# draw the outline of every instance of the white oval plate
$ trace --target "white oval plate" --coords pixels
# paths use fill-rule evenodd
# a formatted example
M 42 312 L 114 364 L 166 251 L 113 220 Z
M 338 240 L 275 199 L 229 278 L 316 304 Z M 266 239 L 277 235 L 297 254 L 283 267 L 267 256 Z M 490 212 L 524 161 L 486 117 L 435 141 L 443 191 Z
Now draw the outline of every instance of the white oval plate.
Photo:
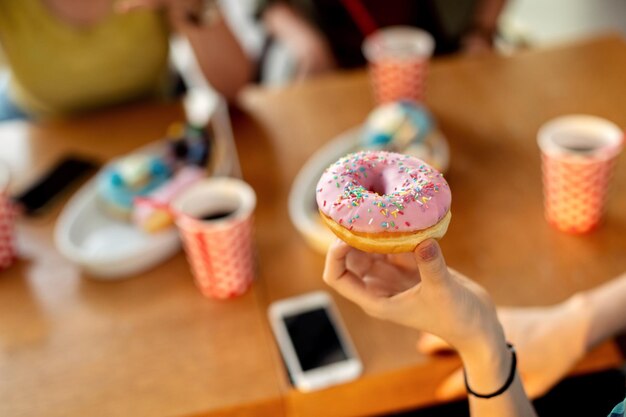
M 131 223 L 112 218 L 99 206 L 97 186 L 97 178 L 91 180 L 80 189 L 65 206 L 57 222 L 55 229 L 55 242 L 58 249 L 63 255 L 80 266 L 93 277 L 111 280 L 141 273 L 159 264 L 178 252 L 180 245 L 177 229 L 172 227 L 155 234 L 145 233 Z
M 325 254 L 329 245 L 334 241 L 335 236 L 322 222 L 319 216 L 315 195 L 315 191 L 317 183 L 324 170 L 339 158 L 351 152 L 355 152 L 361 148 L 361 126 L 357 126 L 341 134 L 320 148 L 303 166 L 293 182 L 288 201 L 290 218 L 295 227 L 303 236 L 311 247 L 320 253 Z M 435 141 L 433 145 L 433 159 L 436 163 L 445 172 L 449 165 L 449 148 L 446 140 L 440 132 L 436 131 Z
M 131 223 L 118 220 L 107 215 L 99 205 L 96 178 L 83 186 L 70 200 L 64 208 L 56 224 L 55 231 L 55 240 L 58 250 L 69 259 L 79 265 L 93 277 L 110 280 L 117 279 L 142 273 L 164 261 L 179 251 L 180 243 L 177 228 L 171 227 L 158 233 L 150 234 L 144 232 Z M 222 106 L 217 109 L 211 109 L 215 114 L 212 124 L 215 135 L 214 147 L 210 164 L 213 176 L 240 176 L 238 159 L 233 141 L 231 128 L 226 106 Z M 142 153 L 158 155 L 165 151 L 165 140 L 158 140 L 136 150 L 130 154 Z M 98 175 L 117 160 L 117 158 L 104 166 Z

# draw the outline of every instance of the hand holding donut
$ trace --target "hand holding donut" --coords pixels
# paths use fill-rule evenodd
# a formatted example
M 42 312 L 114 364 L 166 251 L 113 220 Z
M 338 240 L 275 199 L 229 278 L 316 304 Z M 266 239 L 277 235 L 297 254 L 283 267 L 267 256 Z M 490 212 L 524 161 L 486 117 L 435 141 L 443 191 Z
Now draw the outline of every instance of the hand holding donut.
M 505 344 L 504 334 L 497 319 L 494 306 L 486 291 L 477 284 L 461 275 L 448 269 L 437 242 L 430 238 L 418 246 L 413 253 L 385 255 L 362 252 L 339 240 L 329 248 L 324 273 L 324 280 L 342 295 L 356 303 L 373 316 L 437 335 L 455 347 L 462 359 L 468 384 L 475 392 L 488 393 L 504 389 L 498 396 L 484 400 L 473 395 L 469 398 L 472 415 L 488 416 L 537 417 L 515 372 L 513 359 Z
M 362 252 L 338 240 L 328 251 L 324 273 L 325 282 L 347 298 L 359 305 L 370 315 L 439 336 L 463 354 L 471 355 L 480 350 L 486 341 L 504 346 L 504 337 L 491 299 L 482 287 L 458 273 L 448 269 L 436 240 L 430 239 L 420 244 L 413 253 L 385 255 Z
M 360 152 L 343 157 L 324 172 L 316 190 L 317 203 L 323 220 L 340 239 L 328 249 L 323 279 L 342 295 L 358 304 L 370 315 L 439 336 L 457 350 L 463 361 L 472 415 L 490 416 L 535 417 L 535 413 L 525 394 L 516 372 L 514 351 L 509 351 L 492 302 L 486 291 L 476 283 L 448 269 L 435 238 L 444 236 L 450 219 L 450 191 L 441 174 L 417 158 L 386 152 Z

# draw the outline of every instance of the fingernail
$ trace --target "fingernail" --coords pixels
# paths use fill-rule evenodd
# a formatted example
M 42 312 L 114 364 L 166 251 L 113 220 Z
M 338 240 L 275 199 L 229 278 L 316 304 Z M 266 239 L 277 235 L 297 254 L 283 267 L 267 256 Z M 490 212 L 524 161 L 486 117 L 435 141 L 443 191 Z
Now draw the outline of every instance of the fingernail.
M 424 261 L 428 262 L 436 258 L 437 254 L 437 248 L 434 242 L 430 241 L 425 244 L 420 247 L 419 246 L 418 253 L 419 257 Z

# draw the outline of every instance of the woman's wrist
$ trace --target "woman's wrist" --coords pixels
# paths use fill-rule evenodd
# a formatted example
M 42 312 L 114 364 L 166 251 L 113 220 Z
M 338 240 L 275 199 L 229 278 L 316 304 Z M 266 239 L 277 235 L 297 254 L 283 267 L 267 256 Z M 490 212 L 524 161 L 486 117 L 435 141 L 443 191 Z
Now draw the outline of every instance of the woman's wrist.
M 594 330 L 591 325 L 593 310 L 589 297 L 587 293 L 582 292 L 574 295 L 560 304 L 564 318 L 565 325 L 570 326 L 573 334 L 569 343 L 575 343 L 578 348 L 578 356 L 582 358 L 586 353 L 599 343 L 602 339 Z
M 507 344 L 501 327 L 499 323 L 486 331 L 479 337 L 480 342 L 468 345 L 458 350 L 462 360 L 465 372 L 467 384 L 473 391 L 481 393 L 491 393 L 496 391 L 502 387 L 506 382 L 511 372 L 512 354 Z

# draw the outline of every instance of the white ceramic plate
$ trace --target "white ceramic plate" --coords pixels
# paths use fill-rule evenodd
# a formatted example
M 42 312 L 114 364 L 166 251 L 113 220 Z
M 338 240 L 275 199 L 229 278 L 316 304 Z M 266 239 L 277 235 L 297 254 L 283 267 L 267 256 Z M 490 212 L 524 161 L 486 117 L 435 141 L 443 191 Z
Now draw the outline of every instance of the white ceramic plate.
M 315 191 L 317 183 L 324 170 L 331 164 L 344 155 L 359 150 L 361 142 L 361 125 L 347 131 L 338 136 L 319 149 L 304 165 L 293 182 L 288 201 L 290 218 L 296 228 L 303 236 L 311 247 L 323 255 L 335 238 L 331 231 L 323 224 L 319 216 L 315 195 Z M 446 171 L 449 165 L 449 149 L 446 139 L 440 132 L 436 131 L 433 136 L 432 157 L 431 163 L 442 168 L 442 171 Z
M 55 242 L 58 250 L 67 258 L 78 265 L 92 277 L 109 280 L 118 279 L 142 273 L 173 256 L 180 248 L 178 233 L 175 227 L 171 227 L 158 233 L 150 234 L 142 231 L 131 223 L 114 218 L 101 207 L 97 187 L 98 176 L 103 174 L 107 168 L 128 154 L 111 161 L 100 170 L 97 175 L 76 192 L 65 206 L 57 221 L 55 229 Z M 130 154 L 140 154 L 161 155 L 165 150 L 165 141 L 157 141 L 138 149 Z
M 153 234 L 147 234 L 129 223 L 109 217 L 99 205 L 96 178 L 84 185 L 65 206 L 57 222 L 55 229 L 55 240 L 58 250 L 69 259 L 79 265 L 93 277 L 112 280 L 141 273 L 166 260 L 179 250 L 180 244 L 177 231 L 175 227 Z M 214 97 L 207 97 L 207 91 L 191 91 L 184 102 L 189 118 L 198 123 L 203 123 L 210 119 L 215 134 L 210 165 L 212 176 L 240 176 L 239 164 L 226 104 L 222 101 L 215 102 Z M 165 141 L 157 141 L 138 149 L 134 153 L 161 154 L 165 149 Z
M 164 261 L 176 253 L 180 246 L 177 230 L 173 227 L 155 234 L 147 234 L 130 223 L 115 219 L 106 214 L 98 204 L 97 177 L 84 185 L 69 201 L 58 219 L 55 230 L 55 240 L 58 250 L 66 257 L 80 266 L 93 277 L 105 279 L 116 279 L 141 273 Z

